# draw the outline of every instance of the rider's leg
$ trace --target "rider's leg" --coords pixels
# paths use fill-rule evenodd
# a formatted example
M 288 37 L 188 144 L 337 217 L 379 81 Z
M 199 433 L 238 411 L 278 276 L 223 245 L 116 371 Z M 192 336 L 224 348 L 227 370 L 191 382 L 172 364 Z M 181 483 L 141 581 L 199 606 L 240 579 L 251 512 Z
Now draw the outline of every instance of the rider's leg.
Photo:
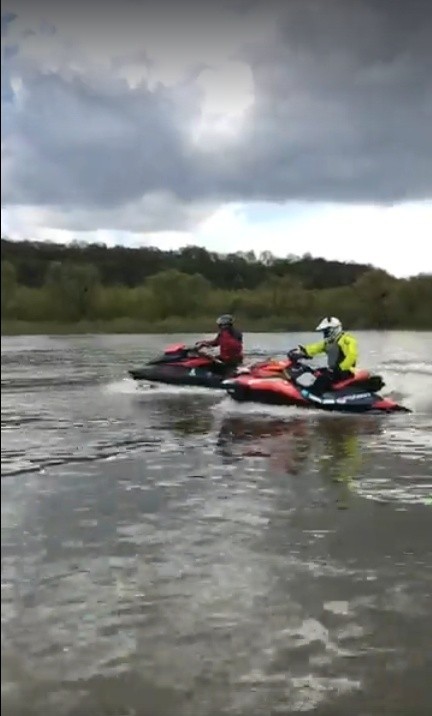
M 316 395 L 321 395 L 325 392 L 331 389 L 333 381 L 331 373 L 326 369 L 322 369 L 312 385 L 307 389 Z

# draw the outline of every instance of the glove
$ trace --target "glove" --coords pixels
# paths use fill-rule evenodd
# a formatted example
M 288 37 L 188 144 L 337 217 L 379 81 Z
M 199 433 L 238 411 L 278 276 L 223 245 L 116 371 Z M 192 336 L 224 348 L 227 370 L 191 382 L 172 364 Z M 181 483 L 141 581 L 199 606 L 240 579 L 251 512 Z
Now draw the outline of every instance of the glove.
M 299 347 L 291 349 L 287 354 L 288 358 L 294 362 L 308 357 L 304 350 L 300 345 Z

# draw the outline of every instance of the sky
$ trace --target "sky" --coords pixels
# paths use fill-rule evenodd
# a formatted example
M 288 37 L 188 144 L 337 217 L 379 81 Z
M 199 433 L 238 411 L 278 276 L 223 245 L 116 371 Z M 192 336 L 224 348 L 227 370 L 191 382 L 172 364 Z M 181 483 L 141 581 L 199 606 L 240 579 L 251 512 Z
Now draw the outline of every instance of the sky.
M 432 270 L 432 1 L 428 0 L 217 0 L 105 1 L 5 0 L 2 5 L 2 236 L 67 242 L 73 239 L 134 246 L 151 245 L 165 249 L 196 244 L 213 251 L 270 251 L 278 256 L 310 254 L 327 258 L 370 263 L 402 277 Z

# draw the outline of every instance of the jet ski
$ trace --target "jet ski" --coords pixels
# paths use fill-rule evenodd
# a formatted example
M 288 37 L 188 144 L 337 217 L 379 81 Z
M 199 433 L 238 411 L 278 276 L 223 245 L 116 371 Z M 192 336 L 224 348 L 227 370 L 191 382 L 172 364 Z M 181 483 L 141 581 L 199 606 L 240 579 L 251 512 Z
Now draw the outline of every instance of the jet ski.
M 154 358 L 142 367 L 128 371 L 129 375 L 135 380 L 187 386 L 193 386 L 213 388 L 222 388 L 222 382 L 228 376 L 221 371 L 217 373 L 218 363 L 212 356 L 202 351 L 196 346 L 188 346 L 178 343 L 166 347 L 162 354 Z
M 222 364 L 210 355 L 200 350 L 198 346 L 187 346 L 180 343 L 165 347 L 164 353 L 149 361 L 144 367 L 128 370 L 129 375 L 135 380 L 187 386 L 213 388 L 222 388 L 223 380 L 227 378 L 227 373 L 221 369 Z
M 245 369 L 242 374 L 223 380 L 223 386 L 230 397 L 239 402 L 253 402 L 274 405 L 293 406 L 351 413 L 412 412 L 407 408 L 400 405 L 391 399 L 380 396 L 378 392 L 385 384 L 381 376 L 371 374 L 365 370 L 359 370 L 350 378 L 333 385 L 331 390 L 319 395 L 313 393 L 311 387 L 304 384 L 303 376 L 310 373 L 314 379 L 319 376 L 320 370 L 311 368 L 300 359 L 290 358 L 285 361 L 271 361 L 268 366 L 262 365 L 258 375 Z
M 205 387 L 215 389 L 224 389 L 223 383 L 229 375 L 220 362 L 197 345 L 189 346 L 180 343 L 167 346 L 163 353 L 150 361 L 142 367 L 128 370 L 129 375 L 135 380 L 186 386 Z M 276 375 L 280 375 L 287 362 L 267 358 L 267 360 L 254 363 L 247 367 L 240 366 L 232 372 L 230 377 L 244 374 L 264 377 Z

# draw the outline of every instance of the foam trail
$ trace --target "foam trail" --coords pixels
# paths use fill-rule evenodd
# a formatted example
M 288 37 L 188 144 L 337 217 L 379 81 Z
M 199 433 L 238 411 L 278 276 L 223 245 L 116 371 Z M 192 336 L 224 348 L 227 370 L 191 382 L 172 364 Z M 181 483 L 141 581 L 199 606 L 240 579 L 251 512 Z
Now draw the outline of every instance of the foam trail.
M 410 362 L 399 360 L 394 360 L 390 361 L 387 361 L 382 364 L 382 371 L 393 372 L 405 375 L 408 374 L 418 374 L 432 377 L 432 364 L 428 362 Z
M 429 373 L 427 369 L 432 367 L 427 364 L 421 364 L 421 370 L 417 370 L 420 364 L 416 364 L 397 368 L 385 368 L 380 371 L 385 381 L 385 388 L 381 391 L 383 395 L 389 395 L 400 402 L 402 402 L 413 410 L 428 413 L 432 413 L 432 371 Z
M 124 394 L 148 395 L 150 397 L 163 394 L 170 395 L 201 395 L 223 397 L 224 393 L 220 390 L 196 386 L 182 386 L 167 384 L 162 384 L 146 382 L 137 382 L 127 377 L 122 380 L 107 384 L 104 389 L 111 393 Z
M 226 396 L 223 400 L 214 405 L 212 409 L 215 414 L 219 414 L 224 417 L 229 415 L 252 416 L 264 415 L 289 420 L 300 413 L 317 414 L 319 411 L 312 409 L 305 411 L 294 406 L 281 406 L 269 405 L 262 403 L 255 403 L 251 402 L 245 403 L 239 403 Z
M 138 392 L 139 386 L 135 382 L 128 378 L 123 379 L 103 386 L 104 390 L 110 393 L 119 394 L 134 394 Z

